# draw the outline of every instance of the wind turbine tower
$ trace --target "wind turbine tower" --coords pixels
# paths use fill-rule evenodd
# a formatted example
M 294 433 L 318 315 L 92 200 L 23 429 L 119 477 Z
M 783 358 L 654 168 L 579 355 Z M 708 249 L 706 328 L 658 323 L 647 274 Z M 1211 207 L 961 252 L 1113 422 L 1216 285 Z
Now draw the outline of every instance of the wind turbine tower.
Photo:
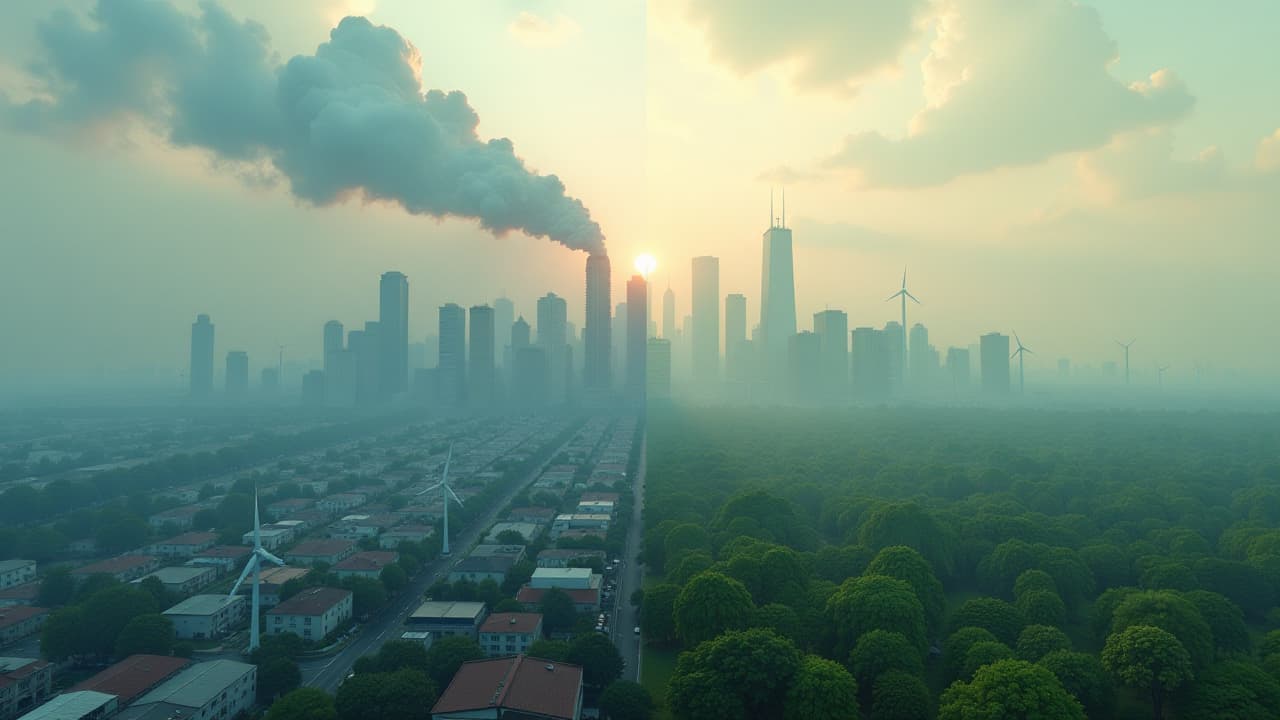
M 248 649 L 250 654 L 259 647 L 260 632 L 259 627 L 260 603 L 260 566 L 263 561 L 270 562 L 283 567 L 285 562 L 262 547 L 260 533 L 260 522 L 256 486 L 254 493 L 254 511 L 253 548 L 250 558 L 241 574 L 229 593 L 229 597 L 235 596 L 237 592 L 249 574 L 253 572 L 251 610 L 250 640 Z
M 1163 387 L 1163 379 L 1164 373 L 1171 367 L 1168 365 L 1157 366 L 1157 372 L 1158 386 Z
M 442 481 L 420 492 L 419 496 L 437 489 L 441 489 L 443 510 L 443 534 L 442 555 L 446 556 L 450 555 L 449 520 L 448 506 L 450 497 L 460 505 L 464 504 L 448 483 L 448 471 L 452 452 L 453 444 L 450 443 L 442 475 Z
M 1137 339 L 1132 339 L 1127 343 L 1116 341 L 1118 345 L 1124 348 L 1125 358 L 1125 383 L 1127 386 L 1130 382 L 1130 352 L 1129 352 L 1131 345 L 1135 343 Z
M 1021 343 L 1020 339 L 1015 330 L 1014 334 L 1017 348 L 1010 356 L 1012 358 L 1016 356 L 1019 361 L 1019 393 L 1022 394 L 1025 389 L 1024 360 L 1024 353 L 1030 353 L 1034 354 L 1032 350 Z
M 888 297 L 885 302 L 893 300 L 895 298 L 901 298 L 902 346 L 901 350 L 903 361 L 903 381 L 906 381 L 907 370 L 909 366 L 907 354 L 907 339 L 908 329 L 906 317 L 906 302 L 908 298 L 920 305 L 919 300 L 907 290 L 906 283 L 906 269 L 904 265 L 901 289 Z

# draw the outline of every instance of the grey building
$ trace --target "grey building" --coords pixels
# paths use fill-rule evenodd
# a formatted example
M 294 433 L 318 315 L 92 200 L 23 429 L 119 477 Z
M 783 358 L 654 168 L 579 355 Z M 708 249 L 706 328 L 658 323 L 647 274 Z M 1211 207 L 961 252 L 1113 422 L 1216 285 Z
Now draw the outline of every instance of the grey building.
M 191 327 L 190 367 L 189 374 L 190 394 L 195 397 L 207 397 L 212 393 L 213 385 L 215 328 L 207 314 L 200 314 Z
M 386 398 L 408 390 L 408 280 L 401 272 L 390 271 L 382 274 L 380 282 L 379 343 L 379 390 L 381 397 Z

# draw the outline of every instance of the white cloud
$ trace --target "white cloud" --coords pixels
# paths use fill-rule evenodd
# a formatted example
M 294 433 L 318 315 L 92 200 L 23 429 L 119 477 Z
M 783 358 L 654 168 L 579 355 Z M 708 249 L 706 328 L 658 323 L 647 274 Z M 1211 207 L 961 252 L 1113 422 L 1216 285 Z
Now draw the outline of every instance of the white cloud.
M 1257 148 L 1255 159 L 1255 168 L 1262 172 L 1280 171 L 1280 129 L 1277 129 L 1274 133 L 1262 139 Z
M 937 34 L 923 63 L 926 105 L 914 118 L 905 137 L 894 139 L 872 131 L 849 136 L 838 151 L 824 162 L 828 167 L 852 170 L 866 186 L 923 186 L 943 184 L 959 176 L 1005 167 L 1035 164 L 1061 153 L 1099 148 L 1121 132 L 1165 125 L 1184 115 L 1195 101 L 1172 71 L 1158 70 L 1145 80 L 1125 85 L 1110 74 L 1109 67 L 1119 54 L 1116 45 L 1104 31 L 1097 11 L 1069 0 L 946 0 L 937 18 Z
M 1203 148 L 1194 159 L 1182 160 L 1174 158 L 1174 136 L 1167 128 L 1126 134 L 1118 137 L 1104 148 L 1082 155 L 1077 162 L 1077 170 L 1087 196 L 1106 203 L 1167 193 L 1206 190 L 1219 186 L 1229 179 L 1225 162 L 1217 145 Z
M 551 21 L 529 11 L 522 11 L 508 26 L 508 31 L 517 41 L 526 46 L 542 48 L 562 45 L 580 32 L 580 26 L 570 18 L 564 15 L 558 15 Z

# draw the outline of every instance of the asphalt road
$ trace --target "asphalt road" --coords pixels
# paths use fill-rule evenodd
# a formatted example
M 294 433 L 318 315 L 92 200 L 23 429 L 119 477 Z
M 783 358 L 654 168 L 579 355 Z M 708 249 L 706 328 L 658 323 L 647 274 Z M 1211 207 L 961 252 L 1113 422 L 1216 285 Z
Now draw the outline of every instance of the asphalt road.
M 615 601 L 614 642 L 626 663 L 622 678 L 639 682 L 641 638 L 634 633 L 634 628 L 639 625 L 639 611 L 630 604 L 630 594 L 642 585 L 642 566 L 635 560 L 641 548 L 642 523 L 641 519 L 643 504 L 647 459 L 647 435 L 641 435 L 641 453 L 632 487 L 634 496 L 633 515 L 627 538 Z
M 451 564 L 464 554 L 496 520 L 498 513 L 504 509 L 516 495 L 535 480 L 546 466 L 572 442 L 572 438 L 548 456 L 548 460 L 532 471 L 481 517 L 469 525 L 451 544 L 457 551 L 449 557 L 443 557 L 426 564 L 409 588 L 399 594 L 389 606 L 363 626 L 357 638 L 343 650 L 330 658 L 299 664 L 304 685 L 334 693 L 340 683 L 350 672 L 356 660 L 365 655 L 376 653 L 386 641 L 399 638 L 406 618 L 422 603 L 426 590 L 435 582 L 437 575 L 445 576 Z

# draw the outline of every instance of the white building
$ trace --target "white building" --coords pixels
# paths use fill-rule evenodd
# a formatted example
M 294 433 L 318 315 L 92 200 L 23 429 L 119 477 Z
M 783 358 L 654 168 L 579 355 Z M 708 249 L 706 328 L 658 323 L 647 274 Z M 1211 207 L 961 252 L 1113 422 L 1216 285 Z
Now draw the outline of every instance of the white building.
M 249 711 L 256 699 L 256 666 L 228 660 L 212 660 L 191 665 L 141 697 L 116 717 L 120 720 L 167 720 L 180 717 L 184 720 L 229 720 Z
M 215 581 L 219 575 L 219 571 L 216 567 L 206 566 L 175 566 L 161 568 L 134 581 L 137 584 L 149 577 L 156 577 L 168 591 L 185 596 L 193 593 Z
M 37 574 L 37 563 L 33 560 L 12 559 L 0 561 L 0 589 L 5 589 L 33 581 Z
M 542 637 L 543 616 L 539 613 L 497 613 L 490 616 L 479 629 L 479 645 L 488 657 L 526 653 L 530 645 Z
M 155 543 L 147 548 L 149 554 L 167 557 L 184 557 L 189 558 L 214 546 L 217 540 L 217 534 L 209 532 L 190 532 Z
M 57 695 L 48 702 L 21 716 L 18 720 L 102 720 L 114 716 L 118 708 L 118 698 L 114 695 L 92 691 L 76 691 Z
M 263 526 L 259 530 L 260 541 L 264 549 L 273 551 L 290 542 L 294 539 L 294 530 L 290 528 L 271 527 Z M 252 530 L 242 534 L 242 542 L 246 545 L 252 545 L 254 541 L 254 534 Z
M 607 531 L 611 517 L 606 514 L 574 514 L 559 514 L 554 521 L 551 528 L 551 538 L 557 538 L 567 530 L 594 530 Z
M 0 719 L 7 720 L 39 704 L 49 697 L 52 687 L 53 666 L 47 662 L 30 658 L 0 657 Z
M 536 568 L 528 585 L 533 588 L 542 589 L 558 588 L 563 589 L 589 589 L 599 587 L 602 576 L 593 573 L 590 568 Z
M 221 594 L 206 594 L 193 596 L 166 610 L 161 613 L 173 622 L 176 637 L 180 639 L 210 639 L 223 637 L 246 620 L 249 604 L 244 596 L 228 596 Z
M 266 613 L 266 634 L 275 635 L 291 632 L 306 640 L 321 640 L 352 618 L 353 594 L 348 590 L 324 587 L 306 588 Z

